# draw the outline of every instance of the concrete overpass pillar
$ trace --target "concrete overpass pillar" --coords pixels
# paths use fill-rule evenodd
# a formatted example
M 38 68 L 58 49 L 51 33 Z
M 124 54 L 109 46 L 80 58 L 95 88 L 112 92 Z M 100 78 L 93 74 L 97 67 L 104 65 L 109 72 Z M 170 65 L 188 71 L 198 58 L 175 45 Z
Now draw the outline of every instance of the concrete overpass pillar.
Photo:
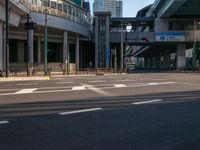
M 0 23 L 0 70 L 3 70 L 4 58 L 3 48 L 4 49 L 3 47 L 4 43 L 3 44 L 4 39 L 3 41 L 4 32 L 3 29 L 3 25 L 4 24 Z
M 41 64 L 41 37 L 38 36 L 37 41 L 37 64 Z
M 79 49 L 80 51 L 79 42 L 79 35 L 77 33 L 76 38 L 76 70 L 79 71 L 79 61 L 80 63 L 79 58 Z
M 186 66 L 186 62 L 185 53 L 186 45 L 184 44 L 178 44 L 177 47 L 177 70 L 180 70 L 185 68 Z

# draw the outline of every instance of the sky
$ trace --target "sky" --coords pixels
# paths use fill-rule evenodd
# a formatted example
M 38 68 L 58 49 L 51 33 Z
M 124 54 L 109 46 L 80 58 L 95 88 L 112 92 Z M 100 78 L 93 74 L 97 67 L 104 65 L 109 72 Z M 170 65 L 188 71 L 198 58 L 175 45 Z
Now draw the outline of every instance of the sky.
M 148 5 L 153 3 L 155 0 L 123 0 L 123 17 L 135 17 L 138 11 L 139 10 L 144 7 Z M 91 5 L 91 9 L 92 7 L 93 0 L 89 0 Z

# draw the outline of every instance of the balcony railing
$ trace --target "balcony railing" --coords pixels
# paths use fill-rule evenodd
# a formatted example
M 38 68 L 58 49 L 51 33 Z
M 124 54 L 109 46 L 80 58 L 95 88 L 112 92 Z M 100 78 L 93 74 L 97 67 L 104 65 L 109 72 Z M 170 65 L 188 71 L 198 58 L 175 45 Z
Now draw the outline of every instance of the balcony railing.
M 48 15 L 55 16 L 69 20 L 85 26 L 88 27 L 92 26 L 91 25 L 91 17 L 88 16 L 84 11 L 80 10 L 78 11 L 81 11 L 81 15 L 79 17 L 73 14 L 68 13 L 60 10 L 49 7 L 47 7 L 39 5 L 32 5 L 31 7 L 31 11 L 34 12 L 45 14 L 46 12 Z
M 10 0 L 10 1 L 18 6 L 22 5 L 20 6 L 25 7 L 25 9 L 31 10 L 31 3 L 27 0 Z

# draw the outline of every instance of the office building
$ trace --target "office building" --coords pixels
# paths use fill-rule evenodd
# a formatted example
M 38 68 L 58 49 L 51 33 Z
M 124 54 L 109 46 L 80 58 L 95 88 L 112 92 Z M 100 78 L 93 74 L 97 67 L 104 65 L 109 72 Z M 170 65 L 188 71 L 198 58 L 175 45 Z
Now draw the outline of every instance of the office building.
M 93 7 L 93 12 L 111 12 L 111 17 L 122 17 L 123 3 L 121 0 L 94 0 Z

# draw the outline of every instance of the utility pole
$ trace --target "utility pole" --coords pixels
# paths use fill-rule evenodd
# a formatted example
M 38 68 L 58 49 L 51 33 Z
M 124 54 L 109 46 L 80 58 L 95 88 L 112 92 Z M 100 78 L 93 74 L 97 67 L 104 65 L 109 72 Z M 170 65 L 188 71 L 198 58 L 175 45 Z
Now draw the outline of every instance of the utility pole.
M 5 47 L 6 45 L 5 52 L 5 58 L 6 56 L 5 60 L 6 62 L 5 63 L 6 67 L 5 65 L 6 71 L 6 78 L 8 78 L 9 74 L 8 72 L 9 66 L 8 67 L 9 63 L 9 36 L 8 38 L 9 31 L 9 0 L 5 0 L 5 8 L 6 6 L 5 11 L 6 25 L 6 37 L 5 41 L 6 39 L 5 44 L 6 42 Z

